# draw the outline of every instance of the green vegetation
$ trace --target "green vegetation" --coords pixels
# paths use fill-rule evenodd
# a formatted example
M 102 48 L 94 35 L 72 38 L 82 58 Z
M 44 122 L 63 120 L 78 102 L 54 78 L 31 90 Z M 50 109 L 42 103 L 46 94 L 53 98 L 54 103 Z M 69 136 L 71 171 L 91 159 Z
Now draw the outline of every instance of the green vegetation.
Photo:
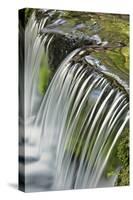
M 48 86 L 52 72 L 51 70 L 50 72 L 50 69 L 48 65 L 47 56 L 45 55 L 43 55 L 41 64 L 39 72 L 39 76 L 38 89 L 41 94 L 44 95 L 45 92 Z
M 127 128 L 126 127 L 119 139 L 117 143 L 116 144 L 111 157 L 108 164 L 106 172 L 108 178 L 109 177 L 114 176 L 114 175 L 118 175 L 118 177 L 115 184 L 117 186 L 122 186 L 129 185 L 129 129 Z
M 122 166 L 119 174 L 118 177 L 116 184 L 117 185 L 121 186 L 124 185 L 129 185 L 129 131 L 130 130 L 126 129 L 121 137 L 120 141 L 117 147 L 117 156 L 120 161 L 121 165 Z

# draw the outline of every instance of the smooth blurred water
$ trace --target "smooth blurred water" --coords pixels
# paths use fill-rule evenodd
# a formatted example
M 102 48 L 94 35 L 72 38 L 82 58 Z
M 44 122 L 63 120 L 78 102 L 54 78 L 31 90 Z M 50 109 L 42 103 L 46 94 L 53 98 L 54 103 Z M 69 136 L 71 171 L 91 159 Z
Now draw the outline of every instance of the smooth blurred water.
M 113 149 L 118 139 L 129 120 L 129 104 L 126 91 L 126 82 L 117 79 L 118 75 L 113 75 L 104 65 L 100 65 L 95 58 L 91 57 L 87 51 L 82 56 L 82 48 L 78 48 L 71 52 L 61 63 L 53 77 L 46 91 L 45 95 L 41 94 L 38 89 L 39 75 L 40 68 L 43 56 L 48 66 L 48 61 L 49 47 L 54 37 L 55 32 L 51 29 L 57 30 L 58 34 L 62 34 L 58 27 L 65 24 L 62 18 L 48 25 L 48 17 L 43 18 L 38 24 L 33 14 L 26 27 L 25 32 L 25 53 L 24 74 L 25 78 L 24 83 L 25 95 L 24 99 L 25 103 L 23 113 L 23 106 L 20 115 L 20 140 L 19 144 L 20 152 L 20 175 L 25 176 L 25 188 L 26 192 L 37 191 L 84 188 L 113 186 L 116 180 L 117 175 L 107 178 L 105 175 L 107 165 Z M 120 89 L 116 84 L 112 83 L 112 79 L 122 85 L 123 89 Z M 77 25 L 76 29 L 85 28 L 81 25 Z M 40 32 L 43 30 L 44 32 L 41 36 Z M 22 172 L 25 166 L 25 173 Z M 23 125 L 25 125 L 25 130 L 23 130 Z M 44 29 L 45 25 L 48 30 Z M 23 115 L 25 120 L 23 122 Z M 20 104 L 22 103 L 20 98 Z M 22 134 L 25 131 L 25 135 Z

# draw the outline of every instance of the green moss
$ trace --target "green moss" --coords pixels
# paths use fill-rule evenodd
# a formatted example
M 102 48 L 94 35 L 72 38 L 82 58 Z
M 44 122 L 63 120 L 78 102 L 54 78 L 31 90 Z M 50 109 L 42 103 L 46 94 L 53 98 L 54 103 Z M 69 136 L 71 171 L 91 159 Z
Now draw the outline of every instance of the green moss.
M 117 156 L 121 163 L 121 167 L 122 166 L 119 174 L 118 177 L 116 184 L 117 185 L 121 186 L 124 185 L 129 185 L 129 131 L 130 130 L 126 129 L 125 130 L 118 145 L 117 150 Z
M 42 66 L 41 67 L 39 73 L 39 81 L 38 88 L 40 93 L 43 94 L 45 93 L 43 92 L 45 92 L 49 82 L 50 71 L 48 67 Z
M 108 178 L 115 175 L 118 175 L 118 177 L 115 184 L 117 186 L 122 186 L 129 185 L 129 130 L 127 127 L 123 132 L 121 136 L 116 144 L 114 149 L 112 153 L 112 155 L 108 163 L 107 169 L 106 171 L 106 175 Z
M 124 56 L 125 60 L 125 68 L 129 69 L 129 48 L 127 47 L 123 47 L 121 50 L 121 54 Z
M 39 72 L 39 79 L 38 86 L 38 90 L 40 93 L 40 94 L 44 95 L 45 92 L 48 86 L 50 80 L 51 74 L 52 73 L 48 65 L 47 56 L 44 56 L 43 54 L 43 56 Z
M 118 186 L 124 186 L 129 185 L 129 166 L 122 168 L 118 176 L 118 178 L 116 184 Z

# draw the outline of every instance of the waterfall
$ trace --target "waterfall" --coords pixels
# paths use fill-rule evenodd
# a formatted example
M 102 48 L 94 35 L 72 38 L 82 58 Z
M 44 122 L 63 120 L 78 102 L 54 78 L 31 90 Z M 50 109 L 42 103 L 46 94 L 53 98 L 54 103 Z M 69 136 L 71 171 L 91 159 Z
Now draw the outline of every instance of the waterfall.
M 80 47 L 75 49 L 68 54 L 58 67 L 44 95 L 38 91 L 39 73 L 42 58 L 46 68 L 50 68 L 48 60 L 49 48 L 55 35 L 48 32 L 44 34 L 40 34 L 41 30 L 47 25 L 48 17 L 43 18 L 38 24 L 35 18 L 34 13 L 26 26 L 25 33 L 25 40 L 24 87 L 25 94 L 24 99 L 25 102 L 24 113 L 21 112 L 19 116 L 24 115 L 24 122 L 20 122 L 20 126 L 25 123 L 25 135 L 20 142 L 20 148 L 25 148 L 24 154 L 19 157 L 25 157 L 25 187 L 27 191 L 57 190 L 62 189 L 70 189 L 113 186 L 117 178 L 117 175 L 107 179 L 105 177 L 105 171 L 113 150 L 117 142 L 125 127 L 128 126 L 129 116 L 129 105 L 127 93 L 124 84 L 119 88 L 119 80 L 111 77 L 108 73 L 98 66 L 97 62 L 92 65 L 92 59 L 97 60 L 89 55 L 90 53 Z M 22 173 L 20 169 L 20 174 Z
M 50 85 L 50 89 L 47 93 L 47 99 L 43 111 L 42 123 L 46 122 L 43 127 L 43 136 L 44 140 L 42 143 L 44 146 L 45 142 L 54 149 L 56 159 L 55 172 L 55 181 L 54 188 L 61 189 L 97 187 L 98 184 L 103 173 L 107 162 L 113 148 L 117 140 L 125 126 L 128 120 L 128 102 L 125 94 L 117 88 L 112 88 L 106 78 L 94 71 L 88 71 L 88 66 L 84 66 L 77 63 L 73 65 L 70 61 L 71 57 L 78 50 L 76 50 L 62 63 L 53 80 Z

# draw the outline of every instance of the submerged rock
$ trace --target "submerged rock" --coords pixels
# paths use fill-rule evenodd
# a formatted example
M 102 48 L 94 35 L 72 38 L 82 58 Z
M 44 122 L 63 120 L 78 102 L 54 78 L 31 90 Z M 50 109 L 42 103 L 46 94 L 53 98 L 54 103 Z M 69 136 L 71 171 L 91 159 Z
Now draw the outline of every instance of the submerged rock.
M 48 34 L 49 37 L 54 36 L 50 43 L 49 48 L 48 58 L 49 66 L 55 71 L 63 60 L 69 53 L 75 49 L 79 48 L 83 48 L 87 47 L 86 55 L 88 50 L 95 60 L 101 62 L 101 71 L 103 67 L 103 73 L 105 68 L 112 74 L 119 76 L 119 78 L 124 80 L 128 86 L 128 77 L 129 73 L 128 70 L 129 66 L 128 49 L 129 42 L 128 33 L 129 29 L 128 24 L 128 16 L 123 18 L 119 15 L 106 14 L 106 15 L 99 13 L 98 14 L 92 13 L 77 12 L 71 11 L 47 10 L 41 10 L 37 9 L 36 12 L 36 18 L 38 23 L 41 23 L 41 19 L 48 17 L 44 29 L 43 27 L 40 34 L 44 35 Z

